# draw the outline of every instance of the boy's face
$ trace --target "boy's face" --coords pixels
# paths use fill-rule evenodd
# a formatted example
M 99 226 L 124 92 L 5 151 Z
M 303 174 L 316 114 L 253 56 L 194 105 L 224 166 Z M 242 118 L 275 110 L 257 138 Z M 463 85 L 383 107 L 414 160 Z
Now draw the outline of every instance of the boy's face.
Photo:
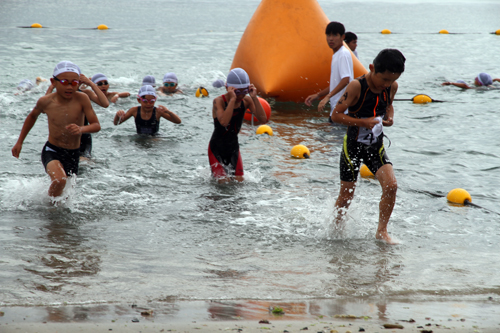
M 97 84 L 98 88 L 105 94 L 106 94 L 109 88 L 109 82 L 106 80 L 102 80 L 104 81 L 99 81 Z
M 137 99 L 140 104 L 141 104 L 141 108 L 148 111 L 153 109 L 156 101 L 156 96 L 152 95 L 144 95 L 146 96 L 142 96 Z
M 374 67 L 371 63 L 369 67 L 370 69 L 370 73 L 372 82 L 374 86 L 371 90 L 376 90 L 373 92 L 379 92 L 389 87 L 400 77 L 401 73 L 395 73 L 388 71 L 386 71 L 382 73 L 375 73 Z
M 166 91 L 168 93 L 172 93 L 176 91 L 177 83 L 173 82 L 165 82 L 163 85 L 164 91 Z
M 353 40 L 348 43 L 346 43 L 348 47 L 349 47 L 351 51 L 355 51 L 357 46 L 357 40 Z
M 335 34 L 327 34 L 326 37 L 327 42 L 329 47 L 335 52 L 339 50 L 342 46 L 345 35 Z
M 51 82 L 54 86 L 58 95 L 64 98 L 69 99 L 73 98 L 74 94 L 78 89 L 79 85 L 79 75 L 75 73 L 71 72 L 60 73 L 56 78 L 51 78 Z

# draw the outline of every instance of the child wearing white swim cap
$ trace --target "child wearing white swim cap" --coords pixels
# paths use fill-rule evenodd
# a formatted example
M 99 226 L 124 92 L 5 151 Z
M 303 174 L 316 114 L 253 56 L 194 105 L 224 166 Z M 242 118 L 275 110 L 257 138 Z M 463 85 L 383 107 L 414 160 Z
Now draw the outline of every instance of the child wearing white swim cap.
M 178 88 L 178 79 L 175 73 L 171 72 L 165 74 L 162 81 L 163 81 L 163 85 L 160 87 L 158 91 L 159 91 L 161 95 L 171 95 L 179 93 L 184 93 L 179 89 Z
M 243 165 L 239 149 L 238 136 L 247 108 L 256 116 L 259 122 L 263 123 L 267 123 L 267 116 L 257 96 L 257 90 L 253 84 L 251 84 L 248 74 L 241 68 L 236 68 L 231 70 L 227 77 L 226 84 L 226 93 L 214 99 L 212 113 L 214 124 L 214 130 L 209 143 L 208 152 L 209 162 L 212 172 L 212 176 L 220 182 L 227 182 L 232 180 L 243 181 Z
M 102 73 L 98 73 L 94 75 L 93 74 L 92 79 L 91 79 L 93 83 L 97 85 L 99 89 L 106 97 L 111 103 L 115 103 L 117 102 L 119 98 L 125 98 L 130 96 L 130 92 L 110 92 L 109 89 L 109 81 L 107 77 L 103 74 Z
M 130 108 L 125 114 L 125 110 L 119 110 L 116 114 L 113 121 L 114 125 L 118 125 L 124 122 L 133 116 L 135 118 L 136 130 L 137 134 L 148 135 L 156 135 L 159 130 L 160 118 L 162 117 L 174 123 L 179 124 L 181 123 L 181 119 L 174 113 L 162 105 L 155 107 L 155 103 L 157 99 L 157 94 L 155 88 L 150 85 L 142 85 L 137 96 L 137 100 L 141 105 Z

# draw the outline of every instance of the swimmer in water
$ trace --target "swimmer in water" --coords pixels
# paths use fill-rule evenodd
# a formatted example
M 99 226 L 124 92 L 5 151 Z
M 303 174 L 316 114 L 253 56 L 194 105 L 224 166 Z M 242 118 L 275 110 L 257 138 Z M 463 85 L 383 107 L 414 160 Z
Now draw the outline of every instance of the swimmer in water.
M 156 86 L 155 77 L 151 75 L 148 75 L 144 77 L 142 82 L 142 86 L 146 85 L 150 85 L 151 86 L 154 88 L 156 88 Z
M 17 141 L 12 150 L 12 156 L 19 158 L 23 143 L 41 113 L 46 113 L 48 120 L 49 133 L 47 142 L 43 148 L 41 158 L 46 171 L 51 178 L 51 182 L 48 193 L 51 198 L 59 197 L 65 188 L 67 177 L 73 174 L 78 174 L 80 140 L 82 133 L 94 133 L 100 131 L 100 124 L 91 104 L 89 97 L 83 93 L 78 91 L 79 82 L 81 72 L 78 66 L 68 61 L 62 61 L 56 65 L 51 82 L 57 91 L 39 98 L 34 108 L 26 118 Z M 90 125 L 84 125 L 84 117 L 88 119 Z
M 32 90 L 35 86 L 32 81 L 28 79 L 25 79 L 21 81 L 16 88 L 17 88 L 17 92 L 13 95 L 19 95 L 25 92 Z M 37 77 L 36 80 L 36 85 L 38 85 L 42 83 L 42 82 L 46 82 L 47 80 L 40 77 Z
M 125 98 L 130 96 L 130 92 L 112 92 L 108 91 L 109 87 L 109 83 L 108 79 L 104 74 L 100 73 L 99 73 L 92 76 L 92 82 L 94 82 L 104 94 L 108 100 L 112 103 L 116 103 L 119 98 Z
M 213 177 L 217 179 L 220 183 L 227 182 L 234 180 L 242 182 L 244 174 L 238 139 L 238 134 L 241 128 L 246 110 L 250 109 L 251 113 L 255 115 L 259 122 L 263 124 L 267 122 L 267 116 L 257 96 L 257 90 L 251 82 L 248 75 L 242 68 L 236 68 L 231 70 L 227 77 L 226 86 L 226 93 L 214 99 L 213 104 L 212 114 L 214 125 L 214 130 L 209 143 L 208 152 L 209 162 Z
M 178 86 L 178 79 L 175 73 L 169 72 L 164 75 L 163 80 L 163 86 L 159 88 L 158 92 L 162 95 L 171 95 L 180 93 L 184 93 L 179 89 L 177 88 Z
M 149 85 L 145 85 L 141 87 L 137 96 L 137 100 L 141 105 L 130 108 L 125 114 L 125 110 L 119 110 L 116 114 L 113 121 L 114 125 L 118 125 L 124 122 L 133 116 L 135 120 L 137 134 L 154 135 L 159 131 L 160 118 L 162 117 L 174 123 L 181 124 L 181 119 L 176 114 L 169 110 L 164 106 L 161 105 L 157 107 L 154 106 L 157 99 L 157 95 L 155 89 Z
M 442 83 L 443 86 L 447 86 L 451 85 L 464 89 L 472 89 L 482 87 L 492 87 L 493 82 L 500 82 L 500 78 L 498 78 L 492 79 L 491 75 L 483 72 L 478 74 L 478 75 L 474 80 L 474 86 L 471 86 L 467 84 L 464 80 L 458 80 L 455 82 L 446 82 Z

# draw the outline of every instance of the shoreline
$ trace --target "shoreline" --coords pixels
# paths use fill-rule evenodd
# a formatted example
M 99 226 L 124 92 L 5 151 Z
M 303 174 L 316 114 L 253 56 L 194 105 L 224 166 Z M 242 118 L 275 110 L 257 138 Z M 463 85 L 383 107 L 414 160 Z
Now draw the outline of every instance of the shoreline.
M 103 331 L 134 332 L 211 332 L 229 331 L 246 332 L 322 332 L 326 333 L 373 332 L 500 332 L 500 302 L 492 300 L 482 302 L 464 301 L 438 301 L 404 302 L 351 299 L 314 299 L 294 301 L 246 300 L 188 301 L 171 301 L 143 304 L 100 304 L 44 306 L 23 307 L 19 306 L 0 306 L 0 332 L 90 332 Z M 271 309 L 281 307 L 285 311 L 283 315 L 272 314 Z M 394 325 L 402 325 L 385 328 L 383 324 Z

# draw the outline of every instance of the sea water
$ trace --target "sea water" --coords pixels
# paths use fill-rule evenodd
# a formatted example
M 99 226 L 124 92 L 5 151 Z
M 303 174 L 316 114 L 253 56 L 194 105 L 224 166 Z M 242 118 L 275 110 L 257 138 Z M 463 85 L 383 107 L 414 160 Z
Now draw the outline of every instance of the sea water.
M 381 48 L 401 49 L 407 60 L 396 98 L 409 99 L 420 93 L 445 102 L 419 105 L 406 101 L 395 101 L 394 127 L 385 128 L 387 150 L 398 180 L 397 202 L 389 225 L 390 235 L 401 243 L 393 247 L 375 240 L 381 191 L 377 180 L 359 179 L 343 234 L 332 232 L 333 209 L 339 186 L 339 156 L 344 127 L 327 123 L 327 115 L 303 104 L 271 102 L 273 137 L 255 135 L 255 126 L 245 123 L 239 136 L 245 172 L 244 183 L 220 185 L 211 178 L 206 149 L 214 126 L 211 115 L 212 99 L 223 92 L 210 84 L 228 73 L 238 42 L 260 1 L 219 0 L 167 1 L 50 1 L 4 0 L 0 5 L 0 306 L 113 303 L 124 304 L 180 300 L 291 299 L 295 300 L 355 298 L 399 300 L 453 299 L 483 300 L 500 293 L 498 246 L 500 240 L 499 113 L 500 89 L 461 89 L 441 86 L 442 81 L 471 80 L 481 71 L 500 77 L 497 58 L 500 51 L 500 37 L 490 33 L 500 28 L 498 1 L 429 1 L 355 2 L 319 1 L 329 19 L 343 22 L 348 30 L 358 34 L 358 55 L 366 69 Z M 40 151 L 47 139 L 47 118 L 42 114 L 25 140 L 19 161 L 10 155 L 26 116 L 49 86 L 46 82 L 23 94 L 13 95 L 21 79 L 49 78 L 57 61 L 73 60 L 88 77 L 100 71 L 108 76 L 111 91 L 127 91 L 132 93 L 106 109 L 94 106 L 103 129 L 93 136 L 93 159 L 80 165 L 80 174 L 67 186 L 64 199 L 54 208 L 47 195 L 49 180 L 40 161 Z M 137 137 L 132 119 L 116 128 L 112 122 L 115 112 L 137 106 L 135 96 L 145 75 L 154 75 L 159 83 L 166 72 L 176 72 L 183 94 L 159 98 L 156 103 L 166 106 L 182 118 L 180 126 L 161 119 L 161 134 L 153 138 Z M 465 188 L 479 208 L 449 205 L 445 198 L 425 193 L 445 194 L 455 188 Z M 290 149 L 297 144 L 304 144 L 312 151 L 310 160 L 290 159 Z M 195 98 L 195 89 L 200 86 L 208 87 L 210 98 Z M 41 29 L 17 28 L 37 22 L 48 28 Z M 91 28 L 106 23 L 111 29 L 102 32 Z M 385 28 L 394 31 L 391 35 L 379 34 Z M 439 35 L 442 28 L 455 34 Z

